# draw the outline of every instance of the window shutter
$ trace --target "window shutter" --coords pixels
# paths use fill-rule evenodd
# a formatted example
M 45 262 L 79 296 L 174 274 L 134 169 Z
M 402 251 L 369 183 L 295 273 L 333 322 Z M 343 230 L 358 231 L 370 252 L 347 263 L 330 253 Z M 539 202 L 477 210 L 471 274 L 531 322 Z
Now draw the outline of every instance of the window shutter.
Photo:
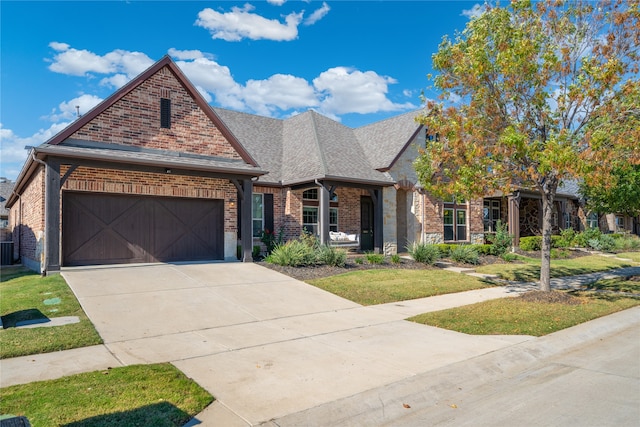
M 274 233 L 274 198 L 273 194 L 266 193 L 263 195 L 264 223 L 265 229 L 267 229 Z

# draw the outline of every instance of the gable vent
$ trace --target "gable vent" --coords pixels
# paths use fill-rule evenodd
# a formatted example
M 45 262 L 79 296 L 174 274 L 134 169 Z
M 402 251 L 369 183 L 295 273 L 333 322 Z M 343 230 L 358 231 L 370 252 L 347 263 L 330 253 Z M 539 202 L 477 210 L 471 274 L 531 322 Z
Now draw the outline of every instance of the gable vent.
M 161 128 L 171 128 L 171 100 L 167 98 L 160 98 L 160 118 Z

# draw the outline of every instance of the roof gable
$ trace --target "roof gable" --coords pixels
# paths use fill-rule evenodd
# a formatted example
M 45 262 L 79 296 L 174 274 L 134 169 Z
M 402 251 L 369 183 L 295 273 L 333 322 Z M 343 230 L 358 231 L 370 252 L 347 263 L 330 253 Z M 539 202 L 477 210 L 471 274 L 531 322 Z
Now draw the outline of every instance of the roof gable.
M 132 80 L 47 142 L 50 145 L 58 145 L 70 138 L 162 149 L 175 150 L 241 160 L 253 166 L 257 166 L 257 162 L 240 143 L 172 60 L 167 55 Z M 172 99 L 172 129 L 162 129 L 160 126 L 160 98 Z

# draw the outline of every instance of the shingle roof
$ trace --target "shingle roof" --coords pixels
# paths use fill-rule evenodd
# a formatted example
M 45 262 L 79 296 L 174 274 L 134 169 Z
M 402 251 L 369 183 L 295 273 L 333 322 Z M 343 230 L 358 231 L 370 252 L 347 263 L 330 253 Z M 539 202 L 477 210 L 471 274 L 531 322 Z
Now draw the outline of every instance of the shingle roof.
M 413 136 L 419 131 L 421 125 L 415 121 L 415 117 L 418 116 L 421 110 L 414 110 L 409 112 L 358 128 L 354 130 L 356 136 L 361 146 L 366 148 L 365 152 L 372 166 L 376 169 L 384 169 L 389 168 L 400 153 L 405 149 L 407 144 L 413 140 Z
M 4 206 L 7 200 L 11 194 L 14 187 L 15 183 L 8 179 L 4 177 L 0 177 L 0 216 L 4 217 L 9 215 L 9 210 Z
M 258 182 L 285 185 L 291 185 L 312 181 L 316 179 L 327 179 L 387 185 L 394 183 L 390 176 L 377 170 L 391 166 L 392 162 L 405 147 L 419 126 L 413 119 L 415 112 L 404 115 L 372 125 L 366 126 L 364 130 L 350 128 L 314 111 L 309 111 L 284 120 L 269 118 L 217 108 L 212 108 L 234 136 L 259 163 L 261 167 L 270 172 L 260 178 Z M 371 151 L 384 151 L 384 155 L 369 153 Z M 375 139 L 376 145 L 371 144 L 371 138 Z M 371 159 L 376 159 L 377 164 L 372 163 Z

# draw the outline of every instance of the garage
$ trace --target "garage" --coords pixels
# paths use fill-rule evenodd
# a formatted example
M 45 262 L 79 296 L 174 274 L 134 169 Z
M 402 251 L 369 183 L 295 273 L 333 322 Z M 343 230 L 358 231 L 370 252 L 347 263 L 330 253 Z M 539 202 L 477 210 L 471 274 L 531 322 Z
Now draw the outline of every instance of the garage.
M 62 263 L 67 266 L 208 260 L 224 260 L 224 201 L 217 199 L 201 199 L 121 195 L 116 194 L 63 192 L 62 209 Z

